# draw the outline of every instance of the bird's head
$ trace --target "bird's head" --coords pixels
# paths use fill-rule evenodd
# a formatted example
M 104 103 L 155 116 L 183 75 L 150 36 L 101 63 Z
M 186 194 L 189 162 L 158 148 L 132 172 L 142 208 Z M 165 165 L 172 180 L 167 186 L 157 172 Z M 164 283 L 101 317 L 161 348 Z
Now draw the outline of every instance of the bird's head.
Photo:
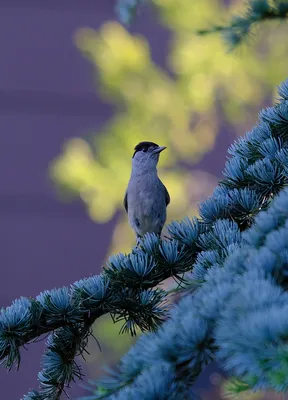
M 134 149 L 134 153 L 132 159 L 132 163 L 134 168 L 137 168 L 145 170 L 155 169 L 157 165 L 159 158 L 160 153 L 165 149 L 166 149 L 166 146 L 160 146 L 155 143 L 151 142 L 140 142 Z

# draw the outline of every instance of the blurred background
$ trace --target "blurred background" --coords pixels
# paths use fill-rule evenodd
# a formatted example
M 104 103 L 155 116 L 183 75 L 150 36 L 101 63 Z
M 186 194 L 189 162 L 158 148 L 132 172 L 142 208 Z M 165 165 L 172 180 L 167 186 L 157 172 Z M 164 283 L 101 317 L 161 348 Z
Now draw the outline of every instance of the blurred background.
M 167 221 L 197 214 L 197 204 L 211 194 L 223 169 L 229 145 L 239 136 L 250 130 L 255 123 L 260 109 L 273 103 L 277 87 L 287 76 L 287 25 L 274 23 L 263 23 L 249 44 L 229 53 L 221 37 L 215 35 L 196 37 L 193 31 L 229 21 L 230 16 L 245 9 L 244 1 L 204 0 L 153 0 L 151 5 L 142 7 L 129 29 L 116 21 L 115 0 L 50 0 L 46 2 L 35 0 L 0 0 L 0 174 L 1 252 L 0 306 L 8 306 L 15 297 L 36 295 L 43 290 L 70 284 L 86 276 L 99 273 L 111 252 L 127 252 L 135 242 L 122 205 L 126 185 L 129 178 L 133 148 L 139 141 L 148 140 L 169 147 L 161 156 L 159 172 L 171 195 Z M 115 363 L 132 344 L 130 336 L 117 337 L 121 325 L 113 325 L 108 317 L 102 317 L 95 325 L 94 332 L 101 345 L 101 353 L 94 339 L 89 345 L 90 355 L 84 365 L 86 377 L 93 379 L 102 373 L 101 366 Z M 15 400 L 37 385 L 37 374 L 40 369 L 40 359 L 45 347 L 45 340 L 27 346 L 28 351 L 22 350 L 22 363 L 19 371 L 0 370 L 2 399 Z M 220 369 L 213 363 L 197 381 L 197 393 L 202 400 L 222 400 L 224 378 Z M 69 391 L 72 399 L 89 392 L 75 383 Z M 252 399 L 277 398 L 271 394 L 256 394 Z

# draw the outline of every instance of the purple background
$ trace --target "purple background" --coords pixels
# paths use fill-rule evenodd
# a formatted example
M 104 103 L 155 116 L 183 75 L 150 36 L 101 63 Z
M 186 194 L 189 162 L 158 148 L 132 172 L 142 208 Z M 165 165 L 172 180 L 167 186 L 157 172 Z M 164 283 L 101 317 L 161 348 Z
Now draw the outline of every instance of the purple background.
M 105 225 L 99 225 L 90 221 L 83 206 L 79 200 L 69 204 L 62 204 L 55 194 L 47 173 L 48 164 L 60 152 L 65 140 L 99 128 L 112 114 L 113 108 L 97 98 L 90 64 L 73 45 L 72 36 L 78 28 L 87 26 L 98 29 L 102 23 L 115 18 L 114 8 L 116 0 L 46 0 L 0 0 L 0 49 L 1 53 L 0 74 L 0 232 L 1 244 L 0 259 L 1 265 L 0 306 L 8 306 L 14 298 L 21 296 L 35 296 L 42 290 L 69 284 L 87 275 L 98 273 L 111 238 L 113 221 Z M 0 368 L 1 398 L 7 400 L 17 400 L 31 388 L 37 388 L 37 374 L 40 369 L 40 361 L 45 341 L 27 346 L 29 351 L 22 350 L 21 370 L 8 372 Z M 157 16 L 145 9 L 131 26 L 131 31 L 143 33 L 149 40 L 153 59 L 163 66 L 168 49 L 169 33 L 159 26 Z M 227 146 L 232 136 L 223 133 L 217 140 L 217 150 L 201 161 L 201 169 L 218 174 L 223 167 Z M 84 392 L 75 383 L 69 393 L 73 399 Z

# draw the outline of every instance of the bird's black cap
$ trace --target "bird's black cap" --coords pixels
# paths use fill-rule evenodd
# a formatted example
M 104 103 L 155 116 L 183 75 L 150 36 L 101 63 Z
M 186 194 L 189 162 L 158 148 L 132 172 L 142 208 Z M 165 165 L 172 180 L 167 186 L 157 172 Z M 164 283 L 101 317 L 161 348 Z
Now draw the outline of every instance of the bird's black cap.
M 135 156 L 136 152 L 141 151 L 147 151 L 150 147 L 155 148 L 159 147 L 159 145 L 153 142 L 143 141 L 145 142 L 141 142 L 135 146 L 134 151 L 135 149 L 132 159 Z

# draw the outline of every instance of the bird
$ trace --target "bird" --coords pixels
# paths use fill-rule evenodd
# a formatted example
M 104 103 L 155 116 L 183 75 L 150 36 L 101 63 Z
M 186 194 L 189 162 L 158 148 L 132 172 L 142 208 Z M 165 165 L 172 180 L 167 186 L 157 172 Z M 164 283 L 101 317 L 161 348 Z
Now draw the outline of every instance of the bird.
M 146 233 L 154 233 L 160 237 L 164 225 L 166 221 L 166 209 L 170 202 L 170 196 L 167 189 L 158 176 L 157 169 L 160 154 L 167 146 L 160 146 L 154 142 L 144 141 L 137 144 L 134 149 L 134 153 L 132 157 L 132 169 L 130 179 L 125 194 L 123 203 L 128 217 L 129 223 L 135 233 L 137 244 Z

